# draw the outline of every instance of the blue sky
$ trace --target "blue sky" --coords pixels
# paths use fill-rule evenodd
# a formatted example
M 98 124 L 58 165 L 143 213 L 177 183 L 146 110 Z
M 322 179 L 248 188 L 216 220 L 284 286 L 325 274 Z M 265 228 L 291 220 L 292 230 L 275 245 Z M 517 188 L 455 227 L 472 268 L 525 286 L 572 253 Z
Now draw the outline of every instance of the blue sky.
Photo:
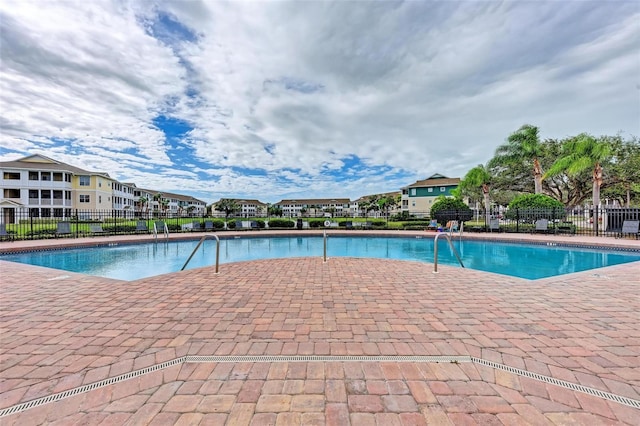
M 190 194 L 210 203 L 222 197 L 255 198 L 271 203 L 286 198 L 352 197 L 395 190 L 436 173 L 459 178 L 477 164 L 486 163 L 509 134 L 525 123 L 539 126 L 542 138 L 562 138 L 583 132 L 640 137 L 640 3 L 623 1 L 481 2 L 343 2 L 85 1 L 0 1 L 1 38 L 0 43 L 0 162 L 37 152 L 86 169 L 108 172 L 117 179 L 153 189 Z

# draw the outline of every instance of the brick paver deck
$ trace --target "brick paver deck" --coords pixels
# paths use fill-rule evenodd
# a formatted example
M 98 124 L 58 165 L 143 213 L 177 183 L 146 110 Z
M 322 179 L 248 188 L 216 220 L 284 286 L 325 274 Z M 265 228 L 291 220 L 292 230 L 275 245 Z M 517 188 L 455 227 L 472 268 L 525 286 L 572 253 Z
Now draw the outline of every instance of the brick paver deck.
M 53 424 L 323 425 L 518 424 L 640 424 L 640 411 L 627 403 L 640 400 L 640 262 L 533 281 L 440 265 L 440 274 L 432 274 L 432 264 L 372 259 L 331 258 L 325 263 L 321 257 L 255 261 L 221 265 L 219 275 L 210 267 L 126 282 L 1 261 L 0 324 L 0 410 L 99 382 L 99 387 L 1 417 L 0 425 Z M 623 403 L 541 380 L 543 376 L 623 397 Z M 426 362 L 401 356 L 457 356 L 462 362 Z M 582 239 L 588 244 L 623 244 L 640 248 L 636 240 Z M 100 382 L 129 373 L 131 377 L 108 384 Z M 26 243 L 2 243 L 0 249 L 17 248 Z M 36 244 L 61 244 L 57 242 L 32 242 Z

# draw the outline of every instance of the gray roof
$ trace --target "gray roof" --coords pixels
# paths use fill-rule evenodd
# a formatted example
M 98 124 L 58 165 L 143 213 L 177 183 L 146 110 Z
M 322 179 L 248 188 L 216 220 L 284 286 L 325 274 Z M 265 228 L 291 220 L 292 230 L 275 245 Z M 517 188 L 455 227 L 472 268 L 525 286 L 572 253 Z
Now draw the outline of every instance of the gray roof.
M 8 168 L 28 170 L 42 170 L 66 172 L 76 175 L 98 174 L 109 177 L 107 173 L 101 172 L 92 172 L 55 160 L 40 154 L 30 155 L 16 160 L 4 162 L 0 162 L 0 168 Z

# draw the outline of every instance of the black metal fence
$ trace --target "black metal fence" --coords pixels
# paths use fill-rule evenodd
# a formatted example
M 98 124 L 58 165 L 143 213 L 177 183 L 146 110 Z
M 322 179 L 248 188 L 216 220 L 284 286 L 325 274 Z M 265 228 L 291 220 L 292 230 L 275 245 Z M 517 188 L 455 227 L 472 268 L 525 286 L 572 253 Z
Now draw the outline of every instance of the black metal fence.
M 207 226 L 214 230 L 224 228 L 224 220 L 190 215 L 183 215 L 177 216 L 159 212 L 153 213 L 144 213 L 116 210 L 92 210 L 64 209 L 60 214 L 49 217 L 38 216 L 33 210 L 25 210 L 15 209 L 9 212 L 5 208 L 1 217 L 0 230 L 0 238 L 17 240 L 22 239 L 36 239 L 66 237 L 80 237 L 102 235 L 150 234 L 154 232 L 154 223 L 163 228 L 158 231 L 163 232 L 165 223 L 169 232 L 189 232 Z
M 417 229 L 434 230 L 445 229 L 450 221 L 464 222 L 464 232 L 495 232 L 565 234 L 574 235 L 639 237 L 630 232 L 623 233 L 623 223 L 640 220 L 640 208 L 576 208 L 572 209 L 532 209 L 496 210 L 487 215 L 483 212 L 471 210 L 440 212 L 436 219 L 423 215 L 419 218 L 410 216 L 398 217 L 388 220 L 376 220 L 365 222 L 375 229 Z M 38 217 L 32 210 L 15 208 L 11 209 L 4 208 L 0 217 L 0 240 L 14 240 L 105 235 L 150 234 L 154 233 L 154 225 L 163 227 L 158 232 L 163 232 L 165 223 L 169 232 L 211 231 L 235 228 L 237 218 L 230 218 L 225 226 L 225 219 L 208 217 L 182 215 L 178 216 L 156 212 L 144 213 L 115 210 L 87 210 L 65 209 L 60 214 L 49 217 Z M 340 227 L 352 229 L 364 229 L 364 227 L 348 226 L 353 219 L 340 219 Z M 259 220 L 261 229 L 266 221 Z
M 527 209 L 496 209 L 487 215 L 483 212 L 472 212 L 473 218 L 464 220 L 466 231 L 479 231 L 521 233 L 539 233 L 602 236 L 622 236 L 623 225 L 625 221 L 640 221 L 640 208 L 575 208 L 571 209 L 559 208 L 531 208 Z

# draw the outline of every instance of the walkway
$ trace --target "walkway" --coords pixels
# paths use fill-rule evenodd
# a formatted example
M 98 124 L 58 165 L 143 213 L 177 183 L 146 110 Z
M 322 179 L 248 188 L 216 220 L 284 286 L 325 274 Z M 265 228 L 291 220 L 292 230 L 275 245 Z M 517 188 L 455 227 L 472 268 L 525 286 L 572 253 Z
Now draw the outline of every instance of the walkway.
M 0 363 L 0 425 L 58 424 L 315 425 L 528 424 L 640 424 L 640 262 L 547 279 L 531 281 L 441 265 L 439 274 L 432 274 L 433 264 L 370 259 L 331 258 L 325 263 L 319 257 L 222 264 L 218 275 L 210 267 L 126 282 L 1 261 Z M 518 235 L 523 238 L 592 243 L 589 238 Z M 595 242 L 640 247 L 638 241 L 595 238 Z M 60 244 L 56 242 L 3 242 L 0 250 L 31 244 Z M 63 242 L 71 244 L 105 242 L 101 238 Z

